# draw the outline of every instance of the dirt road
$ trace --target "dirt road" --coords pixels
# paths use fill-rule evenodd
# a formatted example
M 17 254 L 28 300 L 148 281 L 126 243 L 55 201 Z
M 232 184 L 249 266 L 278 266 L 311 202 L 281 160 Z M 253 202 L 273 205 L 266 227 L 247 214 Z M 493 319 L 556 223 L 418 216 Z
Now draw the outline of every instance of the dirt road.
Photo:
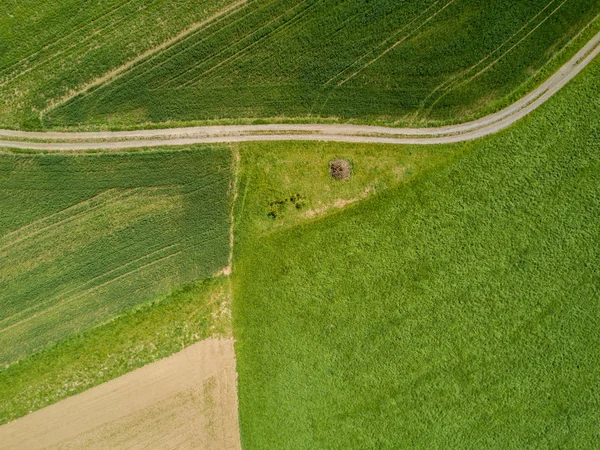
M 200 143 L 219 143 L 255 141 L 309 140 L 370 143 L 407 144 L 437 144 L 467 141 L 495 133 L 508 127 L 540 106 L 585 68 L 600 52 L 600 33 L 598 33 L 568 62 L 534 91 L 501 111 L 467 123 L 435 128 L 401 128 L 339 124 L 286 124 L 210 126 L 112 132 L 29 132 L 9 130 L 0 130 L 0 146 L 25 149 L 54 150 L 116 149 L 141 147 L 186 145 Z M 35 142 L 42 139 L 46 142 Z
M 72 449 L 113 449 L 124 448 L 183 449 L 188 448 L 241 449 L 238 423 L 235 357 L 232 339 L 214 339 L 210 338 L 195 344 L 172 356 L 141 368 L 0 427 L 0 449 L 44 449 L 49 448 Z

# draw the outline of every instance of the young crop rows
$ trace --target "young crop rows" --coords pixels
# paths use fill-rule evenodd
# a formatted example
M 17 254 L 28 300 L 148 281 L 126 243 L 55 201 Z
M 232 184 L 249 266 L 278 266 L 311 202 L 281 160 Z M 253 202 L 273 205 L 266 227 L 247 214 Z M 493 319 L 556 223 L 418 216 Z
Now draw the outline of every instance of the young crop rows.
M 367 9 L 361 1 L 315 0 L 252 0 L 232 4 L 176 41 L 137 61 L 117 76 L 54 105 L 45 116 L 46 125 L 102 124 L 109 118 L 119 124 L 153 121 L 234 118 L 319 116 L 349 119 L 422 121 L 458 119 L 489 109 L 527 81 L 600 12 L 597 2 L 590 0 L 539 0 L 517 3 L 508 8 L 499 0 L 484 5 L 474 0 L 423 0 L 400 4 L 392 0 L 380 0 L 370 3 Z
M 5 212 L 0 221 L 0 365 L 8 364 L 84 328 L 100 323 L 136 305 L 187 282 L 214 274 L 227 265 L 229 253 L 229 192 L 231 153 L 222 148 L 170 153 L 154 152 L 135 155 L 70 156 L 66 155 L 28 156 L 0 155 L 0 204 Z

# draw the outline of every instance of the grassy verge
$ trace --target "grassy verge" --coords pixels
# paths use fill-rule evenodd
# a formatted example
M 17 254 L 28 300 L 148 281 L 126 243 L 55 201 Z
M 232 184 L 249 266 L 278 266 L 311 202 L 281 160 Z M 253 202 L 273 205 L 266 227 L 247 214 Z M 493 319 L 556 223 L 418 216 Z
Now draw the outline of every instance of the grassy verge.
M 238 145 L 242 161 L 240 173 L 238 214 L 243 216 L 244 220 L 235 225 L 239 227 L 236 233 L 240 235 L 262 236 L 334 213 L 342 208 L 407 182 L 455 157 L 455 151 L 442 147 L 407 146 L 313 142 L 265 142 Z M 351 177 L 347 180 L 334 180 L 329 173 L 329 162 L 338 158 L 346 159 L 351 165 Z
M 600 97 L 597 89 L 600 73 L 598 60 L 543 107 L 508 130 L 486 139 L 442 148 L 459 153 L 436 168 L 341 212 L 266 235 L 254 224 L 256 211 L 240 208 L 234 275 L 234 326 L 239 377 L 240 413 L 243 444 L 248 448 L 592 448 L 600 445 L 599 337 L 600 247 Z M 261 178 L 249 182 L 248 190 L 261 189 Z
M 139 367 L 170 355 L 193 343 L 211 336 L 229 336 L 231 332 L 229 309 L 230 294 L 229 281 L 225 276 L 189 284 L 167 295 L 159 297 L 101 326 L 69 338 L 8 368 L 0 371 L 0 423 L 4 423 L 129 372 Z

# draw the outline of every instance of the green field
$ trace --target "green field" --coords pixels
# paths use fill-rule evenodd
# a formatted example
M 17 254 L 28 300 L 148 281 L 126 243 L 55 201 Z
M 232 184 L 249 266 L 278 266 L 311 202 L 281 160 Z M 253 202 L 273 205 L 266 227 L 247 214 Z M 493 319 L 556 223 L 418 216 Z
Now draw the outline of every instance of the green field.
M 245 449 L 600 448 L 600 63 L 599 57 L 544 105 L 501 133 L 452 145 L 381 145 L 307 141 L 238 143 L 121 151 L 45 152 L 0 149 L 0 425 L 169 355 L 210 336 L 235 337 L 241 437 Z M 213 123 L 340 122 L 420 126 L 467 121 L 505 106 L 548 77 L 600 30 L 600 0 L 245 0 L 3 0 L 0 13 L 0 129 L 124 129 Z M 333 180 L 327 164 L 338 157 L 350 161 L 351 179 Z
M 229 147 L 197 147 L 176 151 L 157 150 L 141 152 L 84 154 L 0 154 L 0 325 L 0 366 L 5 366 L 75 333 L 103 322 L 138 304 L 190 281 L 211 276 L 229 263 L 230 192 L 232 152 Z
M 3 0 L 0 5 L 0 95 L 3 101 L 0 105 L 0 123 L 2 127 L 39 126 L 39 111 L 78 88 L 170 39 L 189 27 L 211 16 L 231 2 L 224 0 L 50 0 Z
M 241 196 L 237 208 L 233 314 L 238 364 L 242 443 L 248 448 L 597 448 L 600 444 L 600 346 L 598 301 L 600 290 L 600 129 L 599 60 L 536 112 L 507 131 L 485 139 L 453 146 L 396 147 L 399 153 L 445 155 L 433 170 L 418 172 L 404 182 L 343 211 L 287 227 L 264 229 L 266 210 L 251 209 L 249 199 L 281 195 L 264 178 L 286 179 L 286 154 L 266 175 L 248 176 L 272 160 L 257 150 L 242 159 Z M 315 160 L 309 145 L 292 156 Z M 317 174 L 304 185 L 327 188 Z M 339 147 L 330 153 L 344 156 Z
M 152 274 L 142 272 L 134 285 L 117 276 L 107 281 L 118 284 L 118 295 L 94 297 L 94 289 L 79 289 L 77 298 L 84 308 L 75 320 L 83 323 L 79 329 L 68 328 L 60 335 L 40 336 L 57 340 L 57 344 L 46 347 L 0 371 L 0 425 L 171 354 L 192 343 L 210 336 L 231 335 L 230 298 L 230 281 L 224 277 L 191 283 L 165 296 L 132 295 Z M 345 205 L 385 191 L 443 163 L 453 156 L 453 151 L 433 152 L 425 148 L 418 151 L 389 146 L 286 142 L 242 144 L 235 148 L 243 157 L 245 179 L 254 179 L 262 188 L 254 190 L 247 183 L 239 196 L 245 210 L 255 218 L 250 226 L 266 234 L 275 229 L 288 228 L 335 211 Z M 188 183 L 197 176 L 194 186 L 212 189 L 212 195 L 220 195 L 228 174 L 215 169 L 219 160 L 225 168 L 230 158 L 230 148 L 208 149 L 202 147 L 188 150 L 175 149 L 119 155 L 67 155 L 59 157 L 66 169 L 32 177 L 32 183 L 40 183 L 44 179 L 54 187 L 47 194 L 53 202 L 62 201 L 62 207 L 89 195 L 87 186 L 80 193 L 82 173 L 97 172 L 123 166 L 123 177 L 106 176 L 102 182 L 110 186 L 126 184 L 144 185 L 143 180 L 155 178 L 154 184 L 183 179 Z M 70 233 L 67 241 L 56 241 L 58 231 L 68 233 L 73 214 L 53 223 L 56 233 L 44 222 L 36 241 L 30 243 L 30 249 L 55 246 L 62 252 L 77 235 L 90 234 L 93 220 L 122 221 L 121 213 L 114 206 L 110 209 L 102 209 L 93 217 L 85 217 L 89 210 L 81 210 L 82 220 L 74 224 L 77 234 Z M 354 163 L 353 178 L 342 184 L 332 181 L 326 169 L 328 160 L 341 156 L 348 158 Z M 19 218 L 16 204 L 28 198 L 26 192 L 8 202 L 8 190 L 2 202 L 12 214 L 13 228 L 35 216 L 38 206 L 25 206 Z M 99 326 L 87 322 L 95 311 L 88 306 L 96 300 L 119 308 L 120 315 Z M 173 273 L 181 272 L 184 262 L 178 265 L 159 264 L 154 280 L 160 287 L 162 279 L 184 284 L 184 276 L 173 281 Z M 203 223 L 173 231 L 181 239 L 202 239 Z M 195 262 L 200 269 L 195 276 L 202 278 L 207 255 L 205 250 L 189 255 L 188 264 Z M 56 282 L 70 284 L 70 279 L 87 276 L 69 263 L 69 267 Z M 16 159 L 20 165 L 28 165 L 27 155 L 2 155 L 4 168 Z M 34 279 L 12 280 L 22 292 Z M 161 235 L 156 230 L 143 241 L 147 245 Z M 200 210 L 207 200 L 196 196 L 194 207 Z M 84 260 L 89 248 L 79 247 L 77 257 Z M 30 334 L 19 345 L 38 342 Z M 174 177 L 167 167 L 187 172 Z M 53 307 L 42 303 L 40 319 L 46 320 L 44 307 Z M 47 155 L 51 167 L 59 155 Z M 30 311 L 16 301 L 24 316 Z M 218 219 L 220 210 L 214 209 L 208 212 Z M 111 247 L 126 239 L 124 235 L 111 243 Z M 141 220 L 140 209 L 131 211 Z M 228 263 L 222 254 L 219 265 Z M 75 176 L 66 176 L 60 172 L 74 172 Z M 12 176 L 23 177 L 22 170 Z
M 600 13 L 597 0 L 531 0 L 518 2 L 463 0 L 370 1 L 367 6 L 362 0 L 256 0 L 240 3 L 213 0 L 177 2 L 177 8 L 163 0 L 123 0 L 79 2 L 75 0 L 55 2 L 30 0 L 23 2 L 11 1 L 1 7 L 0 34 L 5 51 L 0 53 L 0 94 L 4 101 L 0 111 L 1 126 L 34 128 L 71 126 L 128 127 L 151 123 L 217 120 L 308 118 L 418 124 L 463 120 L 496 109 L 549 66 L 554 68 L 561 50 Z M 95 80 L 185 31 L 189 32 L 79 95 L 74 95 Z

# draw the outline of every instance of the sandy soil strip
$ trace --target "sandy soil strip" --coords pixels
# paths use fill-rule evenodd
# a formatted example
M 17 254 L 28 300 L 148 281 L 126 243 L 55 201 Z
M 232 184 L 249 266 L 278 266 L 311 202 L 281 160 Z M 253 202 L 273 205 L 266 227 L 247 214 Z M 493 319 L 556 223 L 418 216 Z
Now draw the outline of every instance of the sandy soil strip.
M 0 427 L 0 449 L 45 449 L 49 448 L 72 449 L 143 449 L 240 449 L 237 401 L 237 380 L 233 339 L 210 338 L 195 344 L 170 357 L 141 368 Z

